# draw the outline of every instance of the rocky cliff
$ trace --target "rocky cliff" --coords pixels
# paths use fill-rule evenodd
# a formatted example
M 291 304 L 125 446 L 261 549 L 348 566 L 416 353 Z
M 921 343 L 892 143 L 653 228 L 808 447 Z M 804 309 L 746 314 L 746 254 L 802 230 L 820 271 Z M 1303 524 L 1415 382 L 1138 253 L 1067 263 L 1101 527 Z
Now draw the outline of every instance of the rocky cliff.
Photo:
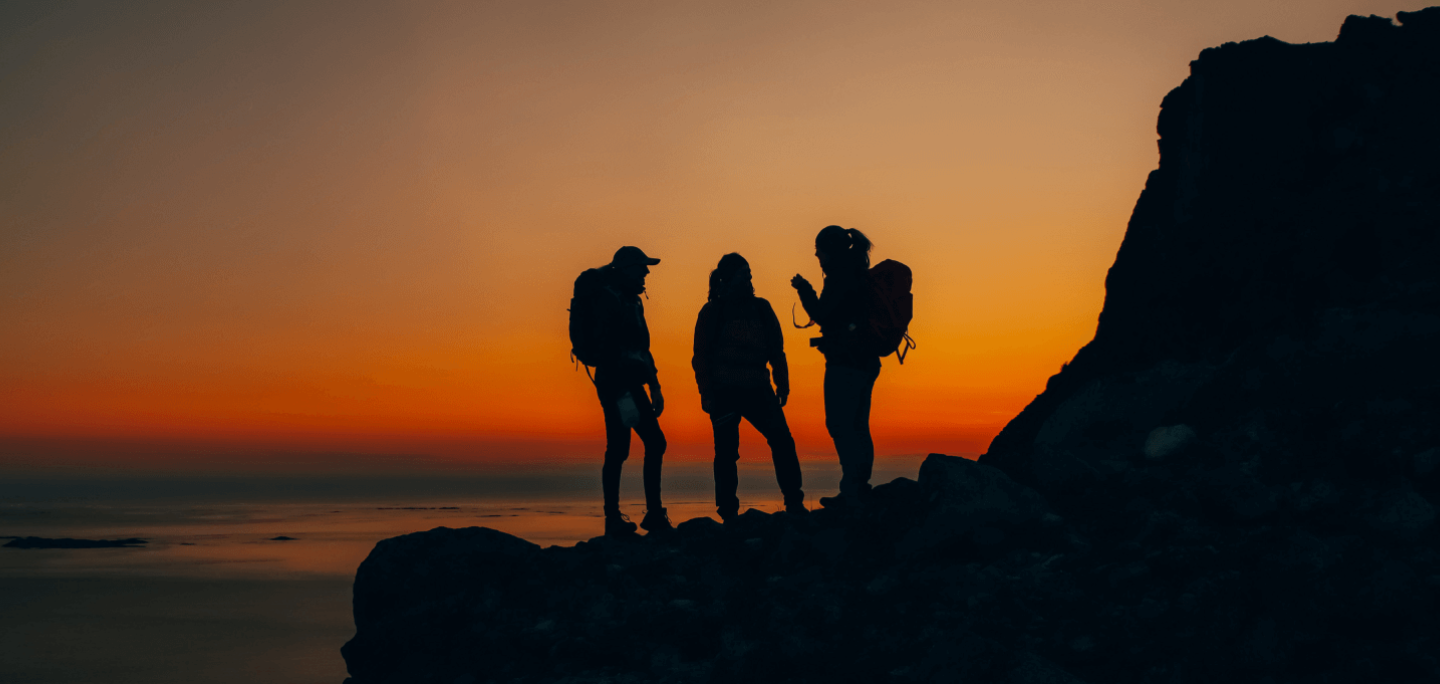
M 343 649 L 353 684 L 514 682 L 1413 682 L 1440 680 L 1440 539 L 1434 520 L 1440 493 L 1440 179 L 1440 7 L 1388 19 L 1350 17 L 1334 44 L 1289 45 L 1268 38 L 1206 50 L 1192 65 L 1192 76 L 1165 98 L 1159 123 L 1161 163 L 1148 180 L 1107 283 L 1107 298 L 1097 334 L 975 462 L 932 454 L 917 476 L 876 487 L 873 503 L 860 511 L 819 510 L 803 517 L 751 511 L 725 526 L 704 518 L 685 522 L 673 534 L 545 548 L 485 528 L 439 529 L 382 541 L 357 571 L 354 604 L 357 634 Z
M 1437 239 L 1440 133 L 1440 9 L 1401 14 L 1399 27 L 1386 18 L 1351 16 L 1334 43 L 1291 45 L 1267 38 L 1206 50 L 1192 65 L 1192 75 L 1163 101 L 1159 123 L 1161 164 L 1149 177 L 1107 281 L 1107 297 L 1095 338 L 1001 434 L 981 460 L 1049 493 L 1089 488 L 1136 454 L 1188 447 L 1168 460 L 1177 465 L 1201 461 L 1229 464 L 1270 484 L 1326 479 L 1396 479 L 1413 473 L 1413 456 L 1435 445 L 1440 366 L 1435 359 L 1440 323 L 1440 243 Z

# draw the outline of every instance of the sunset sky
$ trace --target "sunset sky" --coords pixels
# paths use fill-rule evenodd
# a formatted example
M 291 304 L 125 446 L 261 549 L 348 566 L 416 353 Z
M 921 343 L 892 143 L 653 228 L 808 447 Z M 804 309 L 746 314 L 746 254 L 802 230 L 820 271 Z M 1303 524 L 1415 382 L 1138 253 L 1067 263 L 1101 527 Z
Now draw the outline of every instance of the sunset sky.
M 454 463 L 599 460 L 604 429 L 587 375 L 569 362 L 566 309 L 575 276 L 628 243 L 657 256 L 646 305 L 668 408 L 661 420 L 676 460 L 709 458 L 710 434 L 689 366 L 693 328 L 710 270 L 726 251 L 749 258 L 757 290 L 783 317 L 795 390 L 787 414 L 805 458 L 833 458 L 820 397 L 823 360 L 789 324 L 794 273 L 820 283 L 812 238 L 827 223 L 862 228 L 877 244 L 873 259 L 900 259 L 915 271 L 915 350 L 902 368 L 888 358 L 876 389 L 874 424 L 879 454 L 978 453 L 1094 332 L 1106 276 L 1147 173 L 1157 165 L 1155 122 L 1160 102 L 1203 48 L 1268 35 L 1290 42 L 1332 41 L 1346 15 L 1419 10 L 1427 3 L 1362 1 L 826 2 L 170 3 L 0 3 L 0 467 L 47 462 L 142 463 L 318 453 L 343 468 L 352 454 L 416 454 Z

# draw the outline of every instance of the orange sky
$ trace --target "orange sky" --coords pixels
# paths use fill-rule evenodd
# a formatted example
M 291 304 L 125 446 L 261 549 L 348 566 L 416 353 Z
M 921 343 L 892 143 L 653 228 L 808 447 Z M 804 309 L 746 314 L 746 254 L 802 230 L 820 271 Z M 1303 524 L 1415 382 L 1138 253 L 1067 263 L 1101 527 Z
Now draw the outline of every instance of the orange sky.
M 1332 40 L 1345 15 L 1421 9 L 1425 3 L 1326 0 L 1060 2 L 390 3 L 121 3 L 0 5 L 0 459 L 13 463 L 57 458 L 142 459 L 145 454 L 400 452 L 460 461 L 595 458 L 604 435 L 589 381 L 569 363 L 565 312 L 574 276 L 631 243 L 664 260 L 649 278 L 648 316 L 669 407 L 662 420 L 676 458 L 708 457 L 710 436 L 689 369 L 691 335 L 709 271 L 723 252 L 739 251 L 752 262 L 757 291 L 788 317 L 796 271 L 819 283 L 812 238 L 827 223 L 862 228 L 877 242 L 874 259 L 900 259 L 915 270 L 915 352 L 903 368 L 887 360 L 876 390 L 874 425 L 880 454 L 977 453 L 1093 333 L 1106 274 L 1146 175 L 1157 163 L 1154 124 L 1160 102 L 1202 48 L 1268 34 L 1292 42 Z M 805 455 L 831 455 L 820 403 L 821 357 L 786 325 L 795 392 L 787 414 Z

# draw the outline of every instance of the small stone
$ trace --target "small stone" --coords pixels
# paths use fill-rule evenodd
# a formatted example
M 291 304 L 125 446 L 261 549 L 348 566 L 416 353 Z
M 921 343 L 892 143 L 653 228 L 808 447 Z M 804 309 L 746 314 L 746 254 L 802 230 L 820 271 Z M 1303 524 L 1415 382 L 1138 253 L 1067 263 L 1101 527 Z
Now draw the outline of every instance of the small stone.
M 1153 620 L 1163 614 L 1168 610 L 1168 604 L 1164 601 L 1159 601 L 1146 597 L 1136 609 L 1136 615 L 1143 620 Z
M 1143 450 L 1146 458 L 1152 460 L 1162 460 L 1180 451 L 1198 440 L 1196 433 L 1188 425 L 1180 424 L 1166 427 L 1158 427 L 1151 431 L 1146 440 Z
M 1004 541 L 1005 537 L 1004 533 L 998 529 L 988 526 L 980 526 L 975 529 L 971 537 L 975 543 L 984 546 L 995 545 Z
M 1440 448 L 1432 448 L 1416 454 L 1413 458 L 1414 462 L 1414 468 L 1417 475 L 1426 476 L 1435 472 L 1440 466 Z
M 977 528 L 1016 524 L 1038 519 L 1049 513 L 1047 503 L 1037 492 L 1011 480 L 1003 471 L 965 459 L 932 453 L 921 466 L 919 482 L 931 509 L 925 524 L 912 529 L 897 545 L 897 551 L 902 557 L 914 558 L 931 549 L 945 546 L 968 537 L 979 541 L 974 533 Z M 988 541 L 994 536 L 986 533 L 979 535 Z
M 876 578 L 867 585 L 866 590 L 870 595 L 879 596 L 890 592 L 896 585 L 896 579 L 891 575 L 886 574 Z
M 1191 611 L 1197 607 L 1197 599 L 1193 594 L 1187 593 L 1182 593 L 1177 600 L 1177 604 L 1182 610 Z
M 1434 522 L 1436 515 L 1434 507 L 1419 493 L 1405 491 L 1390 494 L 1378 512 L 1370 518 L 1371 526 L 1378 531 L 1384 532 L 1403 537 L 1409 537 L 1424 531 Z

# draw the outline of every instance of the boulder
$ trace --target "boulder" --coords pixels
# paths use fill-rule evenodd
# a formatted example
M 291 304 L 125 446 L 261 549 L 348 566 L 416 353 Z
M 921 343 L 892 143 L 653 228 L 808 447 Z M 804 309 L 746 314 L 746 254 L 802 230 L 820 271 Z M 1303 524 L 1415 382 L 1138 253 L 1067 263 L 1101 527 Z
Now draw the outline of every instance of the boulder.
M 1438 470 L 1440 470 L 1440 449 L 1435 448 L 1431 448 L 1413 455 L 1413 469 L 1416 474 L 1422 476 L 1430 476 Z
M 906 558 L 966 540 L 984 544 L 999 543 L 1004 537 L 1004 529 L 1023 523 L 1039 520 L 1049 512 L 1043 497 L 1033 490 L 1013 481 L 1002 471 L 962 458 L 931 453 L 922 464 L 919 474 L 920 493 L 928 514 L 923 524 L 909 532 L 897 545 L 897 553 Z
M 1145 457 L 1151 460 L 1162 460 L 1184 449 L 1197 441 L 1197 437 L 1193 429 L 1186 425 L 1182 424 L 1165 427 L 1158 427 L 1151 431 L 1146 439 L 1143 450 Z
M 1415 538 L 1431 527 L 1435 520 L 1436 514 L 1435 508 L 1426 498 L 1415 492 L 1402 489 L 1390 492 L 1383 497 L 1378 509 L 1369 518 L 1370 525 L 1376 530 L 1387 534 L 1406 539 Z

